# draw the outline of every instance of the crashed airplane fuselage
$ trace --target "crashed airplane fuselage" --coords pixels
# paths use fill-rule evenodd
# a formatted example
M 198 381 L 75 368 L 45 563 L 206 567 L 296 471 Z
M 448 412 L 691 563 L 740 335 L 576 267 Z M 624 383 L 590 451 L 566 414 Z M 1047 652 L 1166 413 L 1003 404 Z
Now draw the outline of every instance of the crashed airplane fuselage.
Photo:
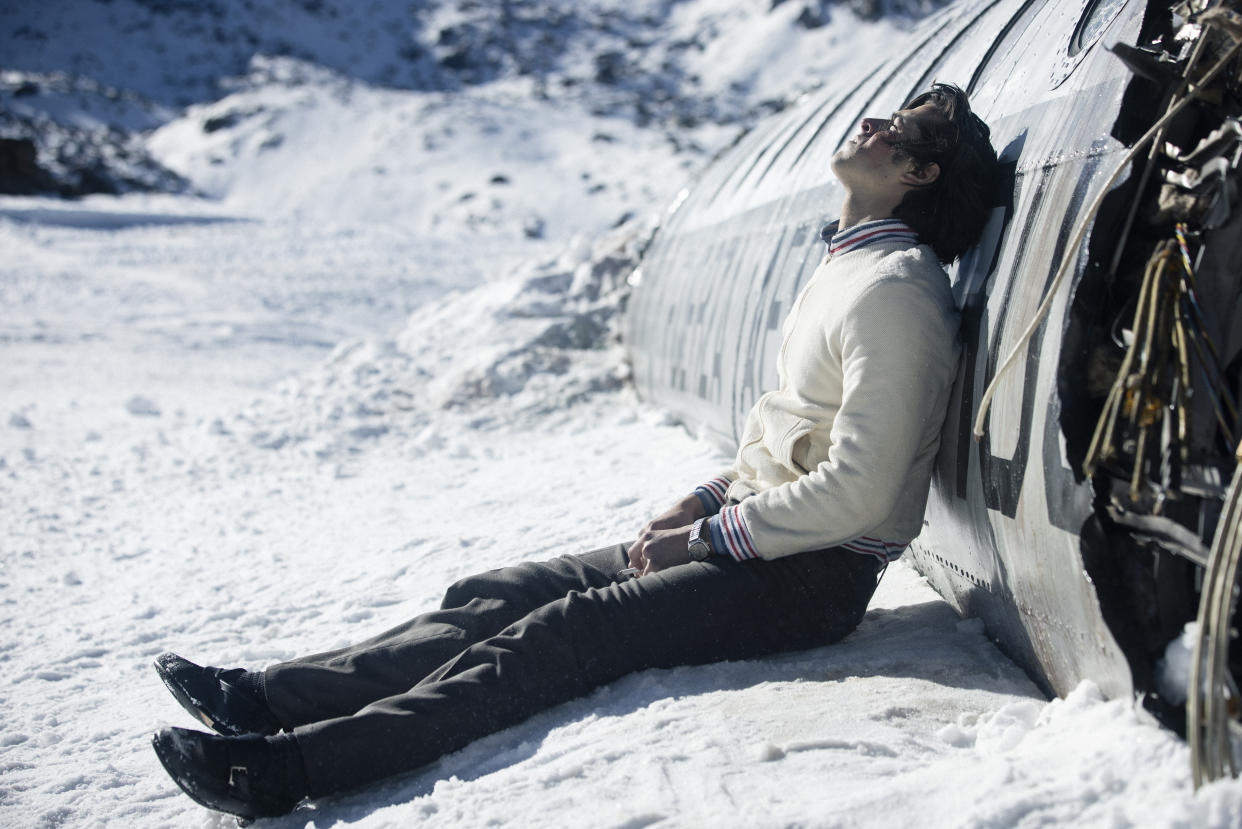
M 981 244 L 949 270 L 962 316 L 963 358 L 946 422 L 924 530 L 906 555 L 963 614 L 982 617 L 998 642 L 1050 691 L 1063 694 L 1088 677 L 1114 697 L 1141 691 L 1166 722 L 1182 729 L 1182 701 L 1158 689 L 1159 656 L 1199 610 L 1217 526 L 1225 528 L 1238 430 L 1236 410 L 1242 331 L 1238 322 L 1242 240 L 1232 209 L 1239 160 L 1237 18 L 1229 9 L 1136 0 L 966 0 L 942 11 L 910 35 L 909 48 L 887 63 L 831 82 L 737 142 L 671 208 L 644 259 L 631 304 L 628 339 L 638 389 L 732 450 L 754 399 L 776 385 L 775 360 L 782 318 L 824 254 L 818 231 L 842 197 L 827 162 L 864 116 L 889 113 L 937 79 L 963 86 L 991 131 L 1007 177 Z

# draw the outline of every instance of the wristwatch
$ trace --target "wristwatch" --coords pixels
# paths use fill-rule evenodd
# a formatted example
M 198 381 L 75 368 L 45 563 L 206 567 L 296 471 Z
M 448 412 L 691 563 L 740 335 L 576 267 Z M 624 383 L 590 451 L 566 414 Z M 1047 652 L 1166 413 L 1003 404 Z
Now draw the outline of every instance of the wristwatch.
M 697 520 L 692 525 L 688 543 L 689 558 L 693 561 L 703 561 L 713 554 L 710 541 L 709 519 L 705 517 Z

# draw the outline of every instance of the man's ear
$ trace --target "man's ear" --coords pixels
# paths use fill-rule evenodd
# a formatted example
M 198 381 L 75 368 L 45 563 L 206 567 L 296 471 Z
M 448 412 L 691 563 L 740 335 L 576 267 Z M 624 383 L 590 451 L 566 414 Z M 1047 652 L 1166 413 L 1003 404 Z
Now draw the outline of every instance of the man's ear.
M 900 179 L 902 183 L 917 187 L 927 186 L 937 181 L 940 174 L 939 164 L 933 162 L 929 162 L 920 167 L 913 163 L 907 171 L 903 173 Z

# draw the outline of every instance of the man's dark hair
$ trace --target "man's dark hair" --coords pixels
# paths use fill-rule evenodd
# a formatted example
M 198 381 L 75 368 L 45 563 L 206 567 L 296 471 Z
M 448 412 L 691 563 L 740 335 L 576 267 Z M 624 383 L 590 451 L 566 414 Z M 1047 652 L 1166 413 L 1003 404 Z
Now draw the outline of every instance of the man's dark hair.
M 918 139 L 894 142 L 898 152 L 922 167 L 933 162 L 939 165 L 939 175 L 934 182 L 908 191 L 894 213 L 917 233 L 920 241 L 930 245 L 943 263 L 950 263 L 978 242 L 989 213 L 996 201 L 997 156 L 991 144 L 989 127 L 972 112 L 965 92 L 953 84 L 934 83 L 931 89 L 914 97 L 904 107 L 909 109 L 931 102 L 942 115 L 942 119 L 919 120 L 920 135 Z

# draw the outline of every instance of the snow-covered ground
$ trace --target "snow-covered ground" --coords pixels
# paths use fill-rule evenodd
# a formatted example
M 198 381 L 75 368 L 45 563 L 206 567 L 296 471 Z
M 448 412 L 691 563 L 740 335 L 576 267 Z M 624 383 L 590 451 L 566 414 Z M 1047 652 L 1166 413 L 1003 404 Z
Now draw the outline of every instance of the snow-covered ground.
M 225 97 L 182 106 L 143 140 L 146 151 L 206 195 L 0 199 L 0 749 L 0 826 L 230 826 L 193 803 L 163 774 L 147 739 L 162 724 L 192 725 L 156 679 L 149 662 L 165 648 L 206 663 L 254 667 L 364 637 L 437 604 L 442 588 L 465 573 L 624 539 L 727 459 L 633 396 L 615 334 L 629 272 L 658 212 L 745 120 L 709 119 L 678 131 L 592 110 L 591 96 L 544 97 L 535 79 L 518 74 L 455 92 L 385 88 L 293 58 L 257 58 Z M 959 620 L 914 571 L 891 566 L 860 629 L 840 645 L 766 660 L 641 673 L 484 740 L 419 772 L 349 796 L 307 805 L 271 826 L 958 826 L 1235 827 L 1242 824 L 1242 785 L 1226 781 L 1192 793 L 1187 748 L 1128 700 L 1104 701 L 1090 684 L 1051 702 L 988 641 L 978 620 Z M 676 68 L 688 75 L 721 65 L 725 92 L 764 101 L 832 43 L 890 44 L 893 24 L 862 27 L 840 8 L 815 45 L 791 28 L 802 4 L 682 3 L 660 35 L 668 42 L 709 31 Z M 83 72 L 81 62 L 49 47 L 50 60 Z M 97 6 L 121 16 L 125 1 Z

